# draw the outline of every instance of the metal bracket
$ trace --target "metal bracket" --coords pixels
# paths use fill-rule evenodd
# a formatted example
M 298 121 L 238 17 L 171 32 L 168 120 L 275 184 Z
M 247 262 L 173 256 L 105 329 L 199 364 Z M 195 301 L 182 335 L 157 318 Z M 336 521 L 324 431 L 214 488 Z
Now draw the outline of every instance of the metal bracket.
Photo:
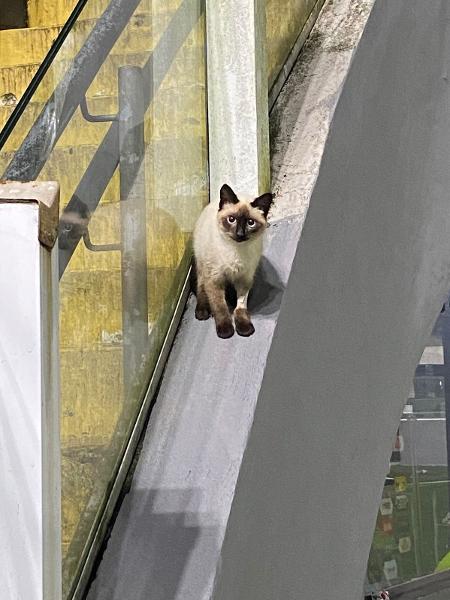
M 121 251 L 121 243 L 105 244 L 93 244 L 90 239 L 89 231 L 87 228 L 83 234 L 83 240 L 85 245 L 87 249 L 93 252 L 116 251 Z
M 89 111 L 87 104 L 87 100 L 85 95 L 80 102 L 80 108 L 82 115 L 86 121 L 91 122 L 109 122 L 118 121 L 118 115 L 92 115 Z

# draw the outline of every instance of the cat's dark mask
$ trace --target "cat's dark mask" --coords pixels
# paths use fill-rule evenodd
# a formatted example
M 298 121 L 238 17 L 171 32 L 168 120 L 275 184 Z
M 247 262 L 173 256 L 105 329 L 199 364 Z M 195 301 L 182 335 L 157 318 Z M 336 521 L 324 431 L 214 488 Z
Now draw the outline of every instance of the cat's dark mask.
M 255 199 L 250 203 L 252 207 L 256 208 L 261 211 L 266 219 L 273 201 L 274 197 L 272 193 L 265 193 Z M 229 185 L 225 184 L 220 188 L 220 195 L 219 210 L 222 210 L 225 204 L 238 204 L 240 201 L 235 193 Z
M 220 191 L 220 199 L 218 217 L 220 226 L 223 233 L 237 242 L 244 242 L 259 236 L 263 232 L 267 225 L 266 219 L 273 199 L 272 194 L 268 193 L 261 196 L 250 202 L 240 201 L 230 186 L 225 184 Z

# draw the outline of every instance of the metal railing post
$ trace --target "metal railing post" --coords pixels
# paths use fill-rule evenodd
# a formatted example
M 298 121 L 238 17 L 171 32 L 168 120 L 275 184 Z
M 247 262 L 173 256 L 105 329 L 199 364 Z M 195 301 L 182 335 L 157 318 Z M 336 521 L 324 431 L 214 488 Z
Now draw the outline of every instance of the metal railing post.
M 57 236 L 59 187 L 55 182 L 29 183 L 8 182 L 0 184 L 0 479 L 0 599 L 22 598 L 28 600 L 61 600 L 60 436 L 58 379 L 59 369 L 58 340 L 58 292 L 57 249 L 53 247 Z
M 119 149 L 121 216 L 121 230 L 122 308 L 123 338 L 123 366 L 125 401 L 133 386 L 139 383 L 145 364 L 146 348 L 148 344 L 148 310 L 146 232 L 146 212 L 144 142 L 144 120 L 145 110 L 144 81 L 141 67 L 126 66 L 119 69 Z

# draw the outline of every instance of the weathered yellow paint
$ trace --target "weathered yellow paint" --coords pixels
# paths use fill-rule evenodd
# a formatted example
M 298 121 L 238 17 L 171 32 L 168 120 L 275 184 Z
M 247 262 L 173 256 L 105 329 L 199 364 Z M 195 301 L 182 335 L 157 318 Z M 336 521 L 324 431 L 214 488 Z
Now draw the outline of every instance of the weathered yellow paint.
M 109 443 L 122 407 L 123 400 L 121 392 L 122 388 L 122 350 L 121 345 L 105 344 L 101 347 L 90 349 L 69 350 L 61 349 L 61 381 L 64 391 L 64 403 L 62 413 L 62 428 L 61 435 L 64 448 L 105 445 Z
M 269 82 L 269 88 L 272 86 L 287 58 L 294 44 L 317 1 L 318 0 L 266 0 L 266 29 L 268 62 Z
M 146 4 L 141 2 L 135 14 L 115 45 L 91 88 L 88 92 L 88 96 L 111 96 L 117 94 L 117 67 L 124 64 L 136 64 L 143 65 L 166 28 L 172 17 L 173 12 L 167 7 L 150 12 Z M 53 25 L 0 31 L 0 95 L 11 93 L 20 98 L 61 29 L 61 25 Z M 46 100 L 69 67 L 73 58 L 79 50 L 97 22 L 96 18 L 82 18 L 76 24 L 66 40 L 58 56 L 33 99 L 38 102 Z M 182 52 L 190 52 L 193 48 L 202 49 L 201 40 L 194 34 L 184 46 Z M 192 60 L 191 67 L 198 71 L 198 63 Z M 172 78 L 176 78 L 181 74 L 174 69 Z M 106 0 L 102 0 L 102 6 L 107 6 Z
M 39 64 L 26 64 L 10 66 L 3 66 L 2 56 L 0 54 L 0 97 L 7 93 L 14 94 L 18 100 L 19 99 L 27 87 L 38 68 Z M 2 32 L 0 30 L 0 45 L 1 43 Z M 15 106 L 7 107 L 13 109 Z
M 43 27 L 55 25 L 63 25 L 67 20 L 76 4 L 76 0 L 28 0 L 28 23 L 30 27 Z M 139 6 L 139 10 L 146 11 L 157 14 L 163 11 L 168 11 L 172 12 L 180 6 L 181 0 L 166 0 L 166 2 L 161 2 L 153 3 L 152 0 L 143 0 Z M 90 0 L 87 4 L 80 16 L 80 20 L 96 18 L 102 14 L 109 3 L 107 0 Z
M 0 59 L 2 67 L 14 67 L 20 65 L 36 64 L 42 61 L 59 32 L 61 28 L 55 27 L 47 27 L 45 28 L 35 28 L 0 30 Z
M 29 27 L 46 27 L 56 25 L 63 25 L 67 20 L 70 14 L 77 4 L 77 0 L 28 0 L 27 4 L 28 20 Z M 91 0 L 87 3 L 87 7 L 83 11 L 82 17 L 94 17 L 102 13 L 107 3 L 103 0 Z

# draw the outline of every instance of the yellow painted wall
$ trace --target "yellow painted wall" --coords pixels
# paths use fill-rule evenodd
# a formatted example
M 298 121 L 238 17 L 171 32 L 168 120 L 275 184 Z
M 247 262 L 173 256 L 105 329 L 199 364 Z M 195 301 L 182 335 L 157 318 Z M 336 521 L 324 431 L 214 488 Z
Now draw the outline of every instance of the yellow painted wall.
M 63 25 L 66 21 L 73 9 L 77 5 L 77 0 L 28 0 L 27 4 L 28 16 L 28 23 L 29 27 L 46 27 L 54 25 Z M 90 0 L 89 5 L 90 14 L 96 17 L 97 4 L 96 0 Z
M 266 29 L 269 77 L 269 89 L 271 88 L 276 79 L 311 12 L 318 0 L 266 0 Z

